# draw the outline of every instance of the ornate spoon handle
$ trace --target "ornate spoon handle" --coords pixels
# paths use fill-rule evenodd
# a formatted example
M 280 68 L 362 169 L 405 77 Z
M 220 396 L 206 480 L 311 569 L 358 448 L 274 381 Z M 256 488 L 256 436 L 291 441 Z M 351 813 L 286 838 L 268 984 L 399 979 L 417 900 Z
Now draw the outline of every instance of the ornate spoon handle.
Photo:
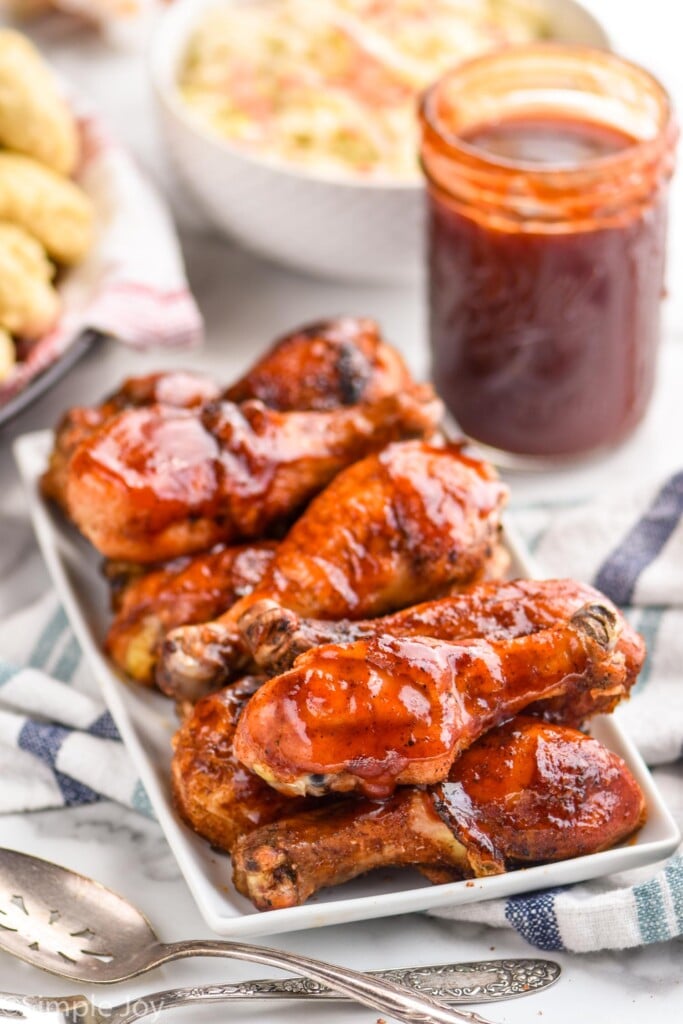
M 494 1002 L 531 994 L 555 983 L 560 978 L 561 968 L 556 962 L 534 958 L 521 958 L 393 969 L 366 973 L 436 998 L 447 1004 L 460 1004 Z M 316 981 L 304 978 L 286 978 L 282 979 L 259 979 L 226 986 L 234 998 L 324 999 L 330 1001 L 338 1001 L 344 999 L 337 993 Z
M 445 1005 L 492 1002 L 529 994 L 547 987 L 557 981 L 561 972 L 560 966 L 554 962 L 540 959 L 514 959 L 403 968 L 367 973 L 372 977 L 402 985 L 405 989 L 438 999 Z M 287 978 L 283 979 L 263 979 L 209 986 L 169 990 L 138 998 L 132 1008 L 124 1007 L 113 1008 L 113 1020 L 120 1024 L 138 1019 L 140 1008 L 144 1006 L 145 1015 L 201 1002 L 223 1002 L 236 1000 L 267 999 L 343 1001 L 344 997 L 317 981 L 307 978 Z M 481 1017 L 464 1012 L 463 1019 L 475 1022 Z

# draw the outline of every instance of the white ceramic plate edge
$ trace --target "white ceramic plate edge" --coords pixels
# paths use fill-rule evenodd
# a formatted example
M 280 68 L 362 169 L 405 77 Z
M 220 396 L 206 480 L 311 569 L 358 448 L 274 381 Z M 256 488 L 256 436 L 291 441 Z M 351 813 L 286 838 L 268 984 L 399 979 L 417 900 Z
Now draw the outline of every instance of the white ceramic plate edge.
M 220 912 L 225 897 L 210 880 L 201 865 L 211 848 L 182 825 L 172 810 L 168 789 L 145 749 L 142 736 L 133 723 L 125 698 L 127 687 L 102 654 L 88 622 L 88 611 L 72 585 L 60 547 L 69 542 L 67 523 L 58 522 L 58 515 L 41 498 L 38 483 L 53 438 L 50 430 L 20 436 L 13 448 L 25 487 L 36 536 L 49 571 L 76 636 L 102 690 L 106 702 L 133 759 L 170 846 L 206 922 L 216 933 L 235 938 L 268 934 L 427 910 L 442 906 L 462 904 L 577 882 L 660 861 L 673 852 L 680 840 L 679 831 L 637 749 L 613 718 L 598 719 L 592 730 L 601 741 L 624 758 L 645 793 L 649 811 L 648 824 L 633 842 L 601 853 L 481 879 L 313 903 L 289 909 L 257 913 L 243 898 L 231 893 L 232 913 Z M 519 540 L 508 527 L 506 540 L 514 559 L 527 575 L 538 575 Z M 229 861 L 224 859 L 226 892 L 229 884 Z

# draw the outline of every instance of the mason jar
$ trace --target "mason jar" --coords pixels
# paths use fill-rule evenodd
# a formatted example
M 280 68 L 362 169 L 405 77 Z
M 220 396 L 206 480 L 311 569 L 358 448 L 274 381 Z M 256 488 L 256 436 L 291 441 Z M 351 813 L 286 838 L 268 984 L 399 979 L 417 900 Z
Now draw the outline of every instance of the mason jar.
M 532 459 L 580 455 L 616 445 L 631 433 L 647 410 L 654 383 L 664 279 L 668 183 L 672 173 L 676 130 L 669 99 L 663 87 L 645 70 L 613 54 L 588 48 L 541 44 L 502 50 L 458 66 L 427 91 L 421 105 L 422 163 L 428 186 L 428 264 L 430 334 L 434 383 L 464 434 L 494 449 Z

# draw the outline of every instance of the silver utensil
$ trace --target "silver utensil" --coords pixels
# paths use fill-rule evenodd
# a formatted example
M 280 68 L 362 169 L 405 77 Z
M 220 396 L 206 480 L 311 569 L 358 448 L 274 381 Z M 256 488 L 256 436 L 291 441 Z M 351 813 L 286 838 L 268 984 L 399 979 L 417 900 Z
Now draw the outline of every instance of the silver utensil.
M 559 965 L 551 961 L 529 958 L 403 968 L 369 973 L 375 976 L 437 998 L 448 1005 L 498 1001 L 525 995 L 548 987 L 557 981 L 561 972 Z M 168 1009 L 200 1003 L 220 1003 L 258 999 L 339 1002 L 344 998 L 327 987 L 305 978 L 261 979 L 226 984 L 173 989 L 136 997 L 129 1003 L 114 1007 L 98 1007 L 88 1004 L 86 1022 L 94 1024 L 106 1014 L 107 1021 L 130 1021 Z M 8 1013 L 14 1017 L 19 1007 L 28 1019 L 40 1015 L 42 1024 L 47 1024 L 44 1016 L 52 1014 L 71 1014 L 68 1021 L 73 1024 L 74 1004 L 84 1008 L 85 997 L 30 997 L 0 992 L 0 1019 Z
M 84 996 L 39 997 L 0 993 L 0 1019 L 7 1018 L 40 1024 L 130 1024 L 150 1016 L 156 1017 L 163 1011 L 200 1003 L 217 1003 L 246 998 L 301 998 L 303 994 L 313 998 L 339 998 L 336 994 L 305 979 L 291 978 L 281 982 L 262 981 L 169 990 L 134 997 L 129 1002 L 113 1006 L 107 1005 L 96 1006 Z M 460 982 L 479 978 L 497 976 L 508 969 L 521 985 L 526 976 L 537 988 L 540 978 L 546 986 L 558 978 L 561 969 L 549 972 L 528 966 L 521 970 L 518 965 L 546 964 L 551 962 L 527 960 L 523 961 L 494 961 L 468 964 L 406 969 L 384 972 L 376 976 L 409 982 L 414 989 L 439 995 L 447 1001 L 462 999 Z M 462 1012 L 461 1019 L 475 1023 L 482 1020 L 477 1014 Z M 489 985 L 475 982 L 474 987 L 481 993 L 491 990 Z M 496 992 L 488 998 L 505 998 Z M 458 980 L 453 988 L 451 980 L 454 975 Z M 515 965 L 500 969 L 500 964 Z M 423 1023 L 433 1018 L 421 1017 Z
M 296 954 L 243 943 L 209 939 L 161 944 L 146 918 L 129 902 L 93 880 L 45 860 L 7 849 L 0 849 L 0 947 L 41 969 L 72 979 L 93 983 L 112 983 L 132 978 L 171 960 L 195 956 L 217 956 L 253 962 L 295 973 L 327 986 L 342 995 L 407 1024 L 492 1024 L 477 1014 L 446 1007 L 430 997 L 388 981 Z M 30 1009 L 39 1009 L 41 1004 L 32 1003 Z
M 560 978 L 561 968 L 556 962 L 537 958 L 517 958 L 390 969 L 365 973 L 399 984 L 406 988 L 434 997 L 449 1005 L 496 1002 L 531 994 L 553 985 Z M 280 979 L 258 979 L 211 987 L 222 998 L 233 1000 L 267 999 L 342 1001 L 343 997 L 329 988 L 309 979 L 299 977 Z

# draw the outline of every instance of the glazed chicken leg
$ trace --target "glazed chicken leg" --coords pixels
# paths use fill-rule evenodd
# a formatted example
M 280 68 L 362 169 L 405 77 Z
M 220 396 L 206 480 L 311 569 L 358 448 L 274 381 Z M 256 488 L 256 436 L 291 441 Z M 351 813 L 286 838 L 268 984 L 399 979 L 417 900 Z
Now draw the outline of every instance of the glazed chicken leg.
M 259 398 L 267 407 L 283 411 L 326 410 L 363 403 L 371 403 L 415 385 L 399 353 L 383 341 L 377 323 L 367 318 L 341 317 L 307 325 L 280 338 L 243 378 L 225 391 L 224 398 L 237 403 Z
M 205 375 L 176 371 L 129 378 L 99 406 L 73 408 L 66 413 L 58 427 L 48 469 L 42 479 L 43 493 L 66 509 L 66 486 L 69 461 L 76 448 L 106 421 L 123 410 L 159 404 L 179 408 L 194 408 L 221 397 L 238 404 L 256 398 L 270 408 L 282 411 L 322 411 L 361 403 L 371 403 L 414 384 L 399 354 L 383 341 L 376 322 L 364 318 L 343 317 L 324 321 L 298 329 L 279 339 L 245 376 L 222 392 L 217 384 Z
M 521 579 L 508 582 L 487 582 L 471 586 L 453 595 L 405 609 L 391 615 L 369 620 L 331 622 L 301 619 L 295 612 L 271 599 L 264 599 L 253 604 L 241 615 L 238 625 L 253 662 L 261 672 L 271 676 L 287 671 L 301 652 L 328 643 L 345 643 L 372 636 L 388 635 L 401 637 L 425 636 L 443 640 L 457 640 L 475 637 L 497 638 L 523 636 L 567 620 L 584 604 L 605 601 L 604 595 L 593 588 L 570 579 L 540 580 Z M 645 654 L 644 641 L 617 611 L 621 631 L 616 649 L 624 654 L 625 663 L 624 690 L 619 696 L 599 691 L 597 703 L 586 704 L 590 697 L 564 704 L 561 720 L 567 724 L 578 724 L 590 714 L 611 711 L 616 701 L 628 694 L 643 664 Z
M 442 409 L 429 387 L 416 387 L 368 406 L 362 405 L 325 412 L 276 412 L 253 400 L 240 406 L 227 402 L 213 403 L 193 412 L 158 406 L 121 412 L 79 445 L 70 459 L 67 486 L 67 506 L 72 519 L 98 550 L 108 557 L 151 563 L 209 548 L 214 544 L 262 537 L 288 521 L 345 466 L 396 439 L 432 434 Z
M 614 648 L 620 635 L 617 614 L 610 605 L 585 605 L 565 624 L 510 640 L 473 639 L 451 643 L 424 637 L 404 638 L 381 636 L 342 645 L 320 646 L 300 656 L 290 671 L 265 683 L 249 702 L 239 722 L 234 741 L 235 754 L 244 765 L 287 795 L 323 795 L 330 792 L 360 791 L 371 797 L 385 797 L 401 784 L 431 784 L 446 778 L 454 759 L 490 729 L 539 700 L 580 694 L 586 690 L 623 690 L 625 656 Z
M 235 887 L 261 910 L 298 906 L 323 887 L 338 885 L 376 867 L 418 865 L 430 879 L 440 881 L 496 874 L 522 866 L 576 857 L 609 848 L 632 834 L 645 820 L 645 802 L 637 783 L 622 760 L 593 739 L 573 729 L 520 716 L 486 734 L 453 764 L 447 780 L 426 789 L 402 788 L 386 801 L 352 800 L 294 815 L 251 832 L 238 841 L 232 852 Z
M 130 677 L 144 685 L 152 687 L 161 644 L 167 632 L 177 627 L 206 622 L 230 609 L 235 602 L 253 590 L 261 582 L 278 546 L 275 541 L 261 541 L 239 546 L 218 545 L 209 552 L 181 558 L 157 567 L 147 567 L 125 562 L 106 562 L 103 571 L 110 584 L 111 602 L 115 617 L 108 631 L 105 647 L 116 664 Z M 505 550 L 499 545 L 481 567 L 484 578 L 501 578 L 509 565 Z M 280 669 L 271 668 L 266 675 L 279 674 Z M 265 605 L 275 604 L 265 599 Z M 244 669 L 250 667 L 248 658 Z
M 256 590 L 215 622 L 173 630 L 164 645 L 157 682 L 171 696 L 196 697 L 219 686 L 245 666 L 245 649 L 236 624 L 252 604 L 267 597 L 301 614 L 325 618 L 358 617 L 380 614 L 439 593 L 456 582 L 467 582 L 481 570 L 496 543 L 507 492 L 488 464 L 467 457 L 456 447 L 437 448 L 415 442 L 395 445 L 348 468 L 310 505 L 281 544 L 263 580 Z

